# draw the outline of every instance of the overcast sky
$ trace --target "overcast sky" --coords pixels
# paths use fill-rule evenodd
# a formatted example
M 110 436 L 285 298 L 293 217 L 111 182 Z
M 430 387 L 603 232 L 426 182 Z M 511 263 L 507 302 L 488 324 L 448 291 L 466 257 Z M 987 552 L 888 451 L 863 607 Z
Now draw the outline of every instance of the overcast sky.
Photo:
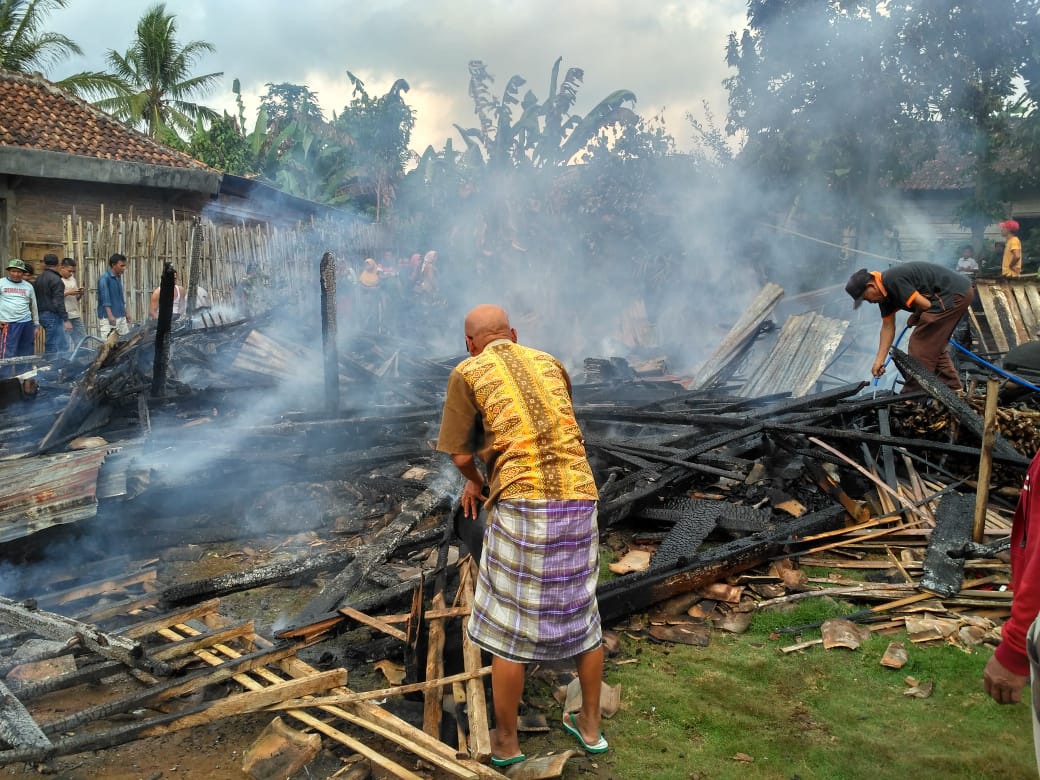
M 304 84 L 315 92 L 328 118 L 350 101 L 348 69 L 363 80 L 370 95 L 381 95 L 400 77 L 412 87 L 405 100 L 418 112 L 412 147 L 421 152 L 429 143 L 439 150 L 450 135 L 457 148 L 462 142 L 452 125 L 473 126 L 475 122 L 468 88 L 468 61 L 483 60 L 494 79 L 496 97 L 512 75 L 522 75 L 539 100 L 545 100 L 553 61 L 562 55 L 562 69 L 579 66 L 586 73 L 574 111 L 583 115 L 611 91 L 628 88 L 638 96 L 637 111 L 647 117 L 663 112 L 668 128 L 682 151 L 692 147 L 687 111 L 703 119 L 701 104 L 707 99 L 720 125 L 724 121 L 726 95 L 721 82 L 730 73 L 723 60 L 728 32 L 743 28 L 747 0 L 690 0 L 683 2 L 620 0 L 339 0 L 168 0 L 165 7 L 176 16 L 180 43 L 203 39 L 217 48 L 197 63 L 197 74 L 223 71 L 221 87 L 195 102 L 236 113 L 231 84 L 238 77 L 245 97 L 247 122 L 252 122 L 267 82 Z M 103 69 L 107 50 L 125 51 L 139 17 L 152 4 L 143 0 L 69 0 L 69 7 L 52 13 L 45 28 L 70 36 L 86 54 L 50 69 L 52 79 L 83 70 Z

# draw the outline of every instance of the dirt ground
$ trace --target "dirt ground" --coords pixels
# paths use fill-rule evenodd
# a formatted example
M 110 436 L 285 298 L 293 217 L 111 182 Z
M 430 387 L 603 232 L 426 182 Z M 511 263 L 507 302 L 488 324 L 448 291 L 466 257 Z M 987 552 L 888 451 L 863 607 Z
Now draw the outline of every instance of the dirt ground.
M 238 716 L 164 736 L 138 739 L 119 746 L 59 757 L 38 765 L 14 764 L 0 768 L 0 779 L 51 776 L 65 780 L 157 780 L 161 778 L 184 778 L 188 780 L 241 780 L 248 777 L 241 769 L 243 756 L 274 716 L 270 714 Z M 342 666 L 350 673 L 348 685 L 355 691 L 386 687 L 387 682 L 371 665 L 379 651 L 394 644 L 372 640 L 375 635 L 363 627 L 299 652 L 301 659 L 320 669 Z M 219 613 L 233 621 L 254 619 L 257 632 L 271 638 L 275 626 L 307 602 L 317 589 L 313 582 L 291 586 L 271 586 L 222 597 Z M 269 561 L 262 543 L 253 547 L 209 548 L 197 557 L 178 550 L 158 563 L 160 582 L 179 582 L 210 577 Z M 568 680 L 566 673 L 550 669 L 534 670 L 526 691 L 529 713 L 544 713 L 550 732 L 524 735 L 523 744 L 529 756 L 541 755 L 573 748 L 573 739 L 559 726 L 560 705 L 552 699 L 552 687 Z M 43 697 L 29 705 L 36 721 L 46 723 L 103 700 L 128 694 L 140 687 L 128 679 L 117 677 L 98 685 L 87 685 Z M 323 746 L 316 759 L 294 776 L 293 780 L 332 777 L 350 761 L 351 751 L 324 737 Z M 604 761 L 578 754 L 569 760 L 563 777 L 614 780 L 621 777 Z M 436 779 L 442 775 L 366 733 L 358 731 L 353 734 L 372 747 L 387 753 L 421 776 Z M 390 700 L 381 706 L 416 724 L 422 723 L 421 701 Z M 241 690 L 231 683 L 225 690 L 205 692 L 207 698 Z M 122 723 L 155 714 L 141 711 L 129 714 Z M 288 552 L 298 555 L 301 551 L 288 545 Z

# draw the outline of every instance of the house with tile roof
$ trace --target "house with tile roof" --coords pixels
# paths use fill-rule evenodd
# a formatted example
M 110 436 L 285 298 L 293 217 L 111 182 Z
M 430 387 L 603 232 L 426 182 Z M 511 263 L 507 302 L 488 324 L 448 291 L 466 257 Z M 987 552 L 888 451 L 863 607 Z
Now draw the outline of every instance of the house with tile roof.
M 146 218 L 186 220 L 202 215 L 216 223 L 289 225 L 315 217 L 344 216 L 343 212 L 283 193 L 266 184 L 226 175 L 127 126 L 40 76 L 0 70 L 0 254 L 38 264 L 46 252 L 60 252 L 63 244 L 63 219 L 71 213 L 95 222 L 104 215 L 125 214 Z
M 959 224 L 958 207 L 970 194 L 974 187 L 970 154 L 957 154 L 950 146 L 942 146 L 934 158 L 919 166 L 899 187 L 900 197 L 895 218 L 903 260 L 923 260 L 954 265 L 963 245 L 972 243 L 971 231 Z M 1009 203 L 1007 217 L 1016 219 L 1021 225 L 1020 236 L 1024 238 L 1034 230 L 1040 231 L 1040 187 L 1033 186 L 1017 192 Z M 981 257 L 993 252 L 994 242 L 1003 240 L 997 222 L 986 227 Z M 1019 161 L 1007 161 L 1004 166 L 1020 166 Z

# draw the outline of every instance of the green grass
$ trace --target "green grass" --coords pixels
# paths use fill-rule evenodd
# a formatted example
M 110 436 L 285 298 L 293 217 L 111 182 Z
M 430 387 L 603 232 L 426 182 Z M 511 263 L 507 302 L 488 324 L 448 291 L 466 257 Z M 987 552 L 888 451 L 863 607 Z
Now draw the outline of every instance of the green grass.
M 856 609 L 851 605 L 812 598 L 785 612 L 770 611 L 757 615 L 750 632 L 740 637 L 714 631 L 709 648 L 652 644 L 649 640 L 624 637 L 619 660 L 638 658 L 636 664 L 608 664 L 608 683 L 622 685 L 622 710 L 603 726 L 612 750 L 604 762 L 615 776 L 627 780 L 720 780 L 753 778 L 818 779 L 1036 778 L 1028 704 L 1000 707 L 983 694 L 981 672 L 992 651 L 987 646 L 968 652 L 945 645 L 916 646 L 902 634 L 875 637 L 855 651 L 817 647 L 785 655 L 779 649 L 798 640 L 790 634 L 771 640 L 769 632 L 784 626 L 809 624 Z M 911 660 L 901 671 L 882 668 L 879 661 L 890 640 L 904 641 Z M 904 697 L 907 675 L 936 684 L 930 699 Z M 735 760 L 738 753 L 753 757 L 753 764 Z M 820 636 L 817 630 L 805 630 L 802 640 Z

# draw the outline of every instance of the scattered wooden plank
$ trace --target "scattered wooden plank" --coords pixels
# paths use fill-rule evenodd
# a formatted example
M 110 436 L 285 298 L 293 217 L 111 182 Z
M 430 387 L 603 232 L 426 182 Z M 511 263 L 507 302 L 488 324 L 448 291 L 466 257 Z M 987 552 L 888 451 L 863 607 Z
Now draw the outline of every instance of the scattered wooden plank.
M 67 642 L 71 646 L 79 644 L 100 655 L 152 674 L 167 676 L 173 672 L 165 663 L 148 658 L 140 644 L 128 638 L 104 632 L 92 625 L 46 611 L 34 609 L 0 596 L 0 618 L 5 622 L 53 640 Z
M 337 610 L 345 616 L 363 624 L 376 629 L 403 642 L 407 642 L 408 638 L 405 632 L 390 625 L 382 619 L 370 616 L 351 607 L 342 607 Z

